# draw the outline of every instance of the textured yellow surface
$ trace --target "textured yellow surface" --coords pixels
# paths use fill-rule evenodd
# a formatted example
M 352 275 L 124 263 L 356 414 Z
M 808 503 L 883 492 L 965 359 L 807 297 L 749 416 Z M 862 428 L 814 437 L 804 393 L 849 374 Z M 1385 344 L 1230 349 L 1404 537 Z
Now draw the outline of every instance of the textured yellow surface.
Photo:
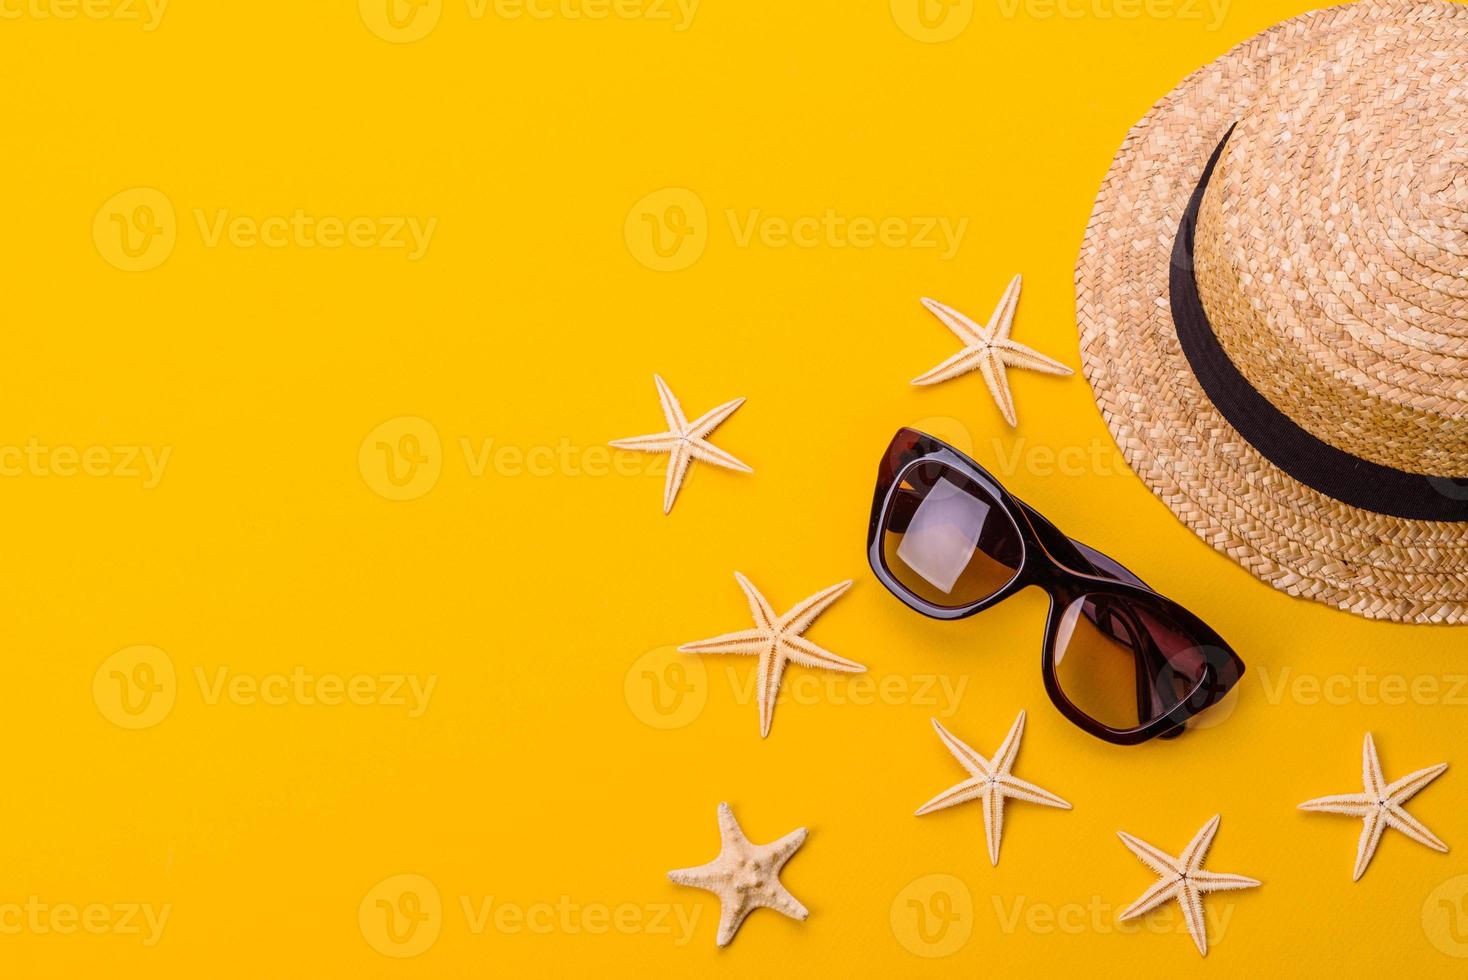
M 0 969 L 14 977 L 681 975 L 1172 974 L 1201 965 L 1175 911 L 1125 929 L 1114 918 L 1154 880 L 1115 837 L 1123 829 L 1174 852 L 1215 812 L 1224 818 L 1209 866 L 1261 878 L 1263 888 L 1212 899 L 1210 970 L 1448 973 L 1468 954 L 1468 632 L 1373 624 L 1274 592 L 1200 543 L 1120 464 L 1084 381 L 1012 372 L 1020 428 L 1006 428 L 976 375 L 926 390 L 906 382 L 957 348 L 917 299 L 928 294 L 984 319 L 1014 272 L 1026 274 L 1014 338 L 1077 366 L 1071 269 L 1095 188 L 1127 127 L 1188 70 L 1302 6 L 1241 0 L 994 0 L 939 3 L 616 0 L 251 3 L 0 0 L 5 293 L 0 425 L 3 626 Z M 1032 591 L 964 623 L 927 622 L 895 602 L 867 572 L 862 545 L 876 459 L 895 427 L 914 422 L 962 444 L 1062 527 L 1111 553 L 1217 626 L 1250 665 L 1231 712 L 1177 742 L 1126 750 L 1091 740 L 1050 708 L 1037 671 L 1045 598 Z M 858 584 L 810 629 L 811 639 L 872 669 L 857 679 L 791 668 L 769 739 L 760 740 L 748 660 L 671 656 L 674 645 L 748 625 L 733 571 L 746 572 L 778 609 L 846 577 Z M 757 843 L 810 828 L 783 881 L 812 912 L 805 924 L 757 911 L 728 950 L 716 951 L 714 898 L 669 884 L 664 872 L 712 859 L 724 799 Z M 1445 857 L 1390 834 L 1361 882 L 1349 881 L 1359 822 L 1295 811 L 1305 798 L 1357 789 L 1363 732 L 1375 731 L 1388 777 L 1443 760 L 1455 766 L 1408 807 L 1455 849 Z M 969 806 L 914 819 L 917 805 L 962 776 L 929 727 L 933 715 L 980 751 L 992 751 L 1021 707 L 1030 720 L 1015 771 L 1073 802 L 1073 812 L 1010 804 L 998 868 L 985 855 L 981 814 Z M 664 374 L 691 414 L 748 396 L 713 441 L 756 468 L 752 476 L 695 466 L 670 518 L 663 516 L 660 460 L 606 449 L 608 439 L 662 430 L 652 373 Z

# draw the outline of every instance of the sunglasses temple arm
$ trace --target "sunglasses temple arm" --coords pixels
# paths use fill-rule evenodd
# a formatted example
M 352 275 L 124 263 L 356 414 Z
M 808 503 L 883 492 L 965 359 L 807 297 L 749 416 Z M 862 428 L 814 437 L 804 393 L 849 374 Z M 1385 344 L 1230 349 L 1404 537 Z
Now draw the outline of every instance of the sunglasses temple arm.
M 1166 659 L 1152 641 L 1143 625 L 1124 606 L 1118 607 L 1112 605 L 1090 617 L 1101 630 L 1132 649 L 1134 658 L 1138 719 L 1145 724 L 1165 715 L 1175 707 L 1167 704 L 1163 692 L 1158 689 L 1156 678 L 1170 676 L 1171 668 Z M 1176 738 L 1187 730 L 1181 725 L 1157 736 L 1164 739 Z M 1119 632 L 1110 626 L 1119 620 L 1122 628 Z

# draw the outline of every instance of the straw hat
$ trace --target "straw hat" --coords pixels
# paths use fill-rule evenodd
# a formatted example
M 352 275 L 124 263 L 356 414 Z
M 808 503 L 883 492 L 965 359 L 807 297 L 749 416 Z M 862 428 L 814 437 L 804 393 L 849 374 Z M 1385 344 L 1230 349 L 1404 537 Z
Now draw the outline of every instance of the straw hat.
M 1468 623 L 1468 7 L 1432 0 L 1366 0 L 1309 13 L 1274 26 L 1188 77 L 1133 127 L 1104 179 L 1075 272 L 1083 364 L 1107 422 L 1132 467 L 1169 507 L 1204 539 L 1277 588 L 1373 618 L 1425 623 Z

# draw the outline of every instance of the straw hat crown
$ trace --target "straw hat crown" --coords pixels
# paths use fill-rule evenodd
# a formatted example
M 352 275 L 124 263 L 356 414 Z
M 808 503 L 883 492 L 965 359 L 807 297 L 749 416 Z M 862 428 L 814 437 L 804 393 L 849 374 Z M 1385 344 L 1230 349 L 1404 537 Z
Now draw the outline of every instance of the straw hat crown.
M 1278 409 L 1319 440 L 1360 458 L 1408 472 L 1443 477 L 1468 477 L 1468 17 L 1441 15 L 1441 6 L 1394 5 L 1397 10 L 1427 10 L 1432 16 L 1362 17 L 1348 31 L 1327 31 L 1281 50 L 1228 139 L 1199 211 L 1193 258 L 1199 296 L 1219 342 L 1246 380 Z
M 1243 41 L 1172 88 L 1127 135 L 1102 182 L 1075 269 L 1082 363 L 1106 422 L 1136 474 L 1200 537 L 1276 588 L 1370 617 L 1408 622 L 1468 624 L 1468 5 L 1437 0 L 1364 0 L 1298 15 Z

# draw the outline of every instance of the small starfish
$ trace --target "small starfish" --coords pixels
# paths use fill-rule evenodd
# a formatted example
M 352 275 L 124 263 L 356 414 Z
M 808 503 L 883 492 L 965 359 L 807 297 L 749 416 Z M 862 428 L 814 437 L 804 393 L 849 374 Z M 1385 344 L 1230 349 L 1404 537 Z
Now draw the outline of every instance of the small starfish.
M 1207 871 L 1200 868 L 1219 826 L 1221 816 L 1215 815 L 1196 835 L 1180 855 L 1173 857 L 1125 832 L 1118 833 L 1121 840 L 1137 857 L 1162 878 L 1119 914 L 1119 921 L 1127 921 L 1139 917 L 1171 900 L 1176 900 L 1182 909 L 1187 929 L 1201 954 L 1206 957 L 1208 949 L 1207 935 L 1202 896 L 1210 892 L 1246 889 L 1260 886 L 1261 882 L 1244 876 Z
M 721 916 L 716 942 L 720 948 L 728 945 L 749 913 L 760 907 L 771 908 L 789 917 L 802 921 L 809 917 L 808 910 L 785 889 L 778 876 L 783 866 L 802 845 L 807 837 L 806 828 L 799 828 L 771 844 L 754 845 L 744 834 L 727 803 L 721 803 L 718 808 L 721 848 L 718 857 L 705 865 L 667 872 L 669 879 L 677 884 L 704 889 L 718 895 L 721 905 Z
M 1071 804 L 1041 788 L 1012 775 L 1010 771 L 1017 755 L 1026 717 L 1022 709 L 991 763 L 945 729 L 935 718 L 932 724 L 945 745 L 972 777 L 946 790 L 919 808 L 915 815 L 919 816 L 978 798 L 982 804 L 988 849 L 992 864 L 997 866 L 1003 826 L 1004 799 L 1009 798 L 1070 810 Z
M 662 378 L 653 375 L 669 430 L 661 433 L 610 441 L 612 447 L 645 452 L 671 454 L 665 483 L 664 514 L 671 511 L 691 461 L 695 459 L 741 472 L 750 473 L 752 468 L 710 443 L 705 438 L 743 404 L 745 399 L 741 397 L 718 406 L 692 422 L 688 422 L 678 401 Z
M 1368 866 L 1387 827 L 1395 828 L 1410 838 L 1440 852 L 1447 852 L 1449 847 L 1403 808 L 1403 804 L 1446 770 L 1446 763 L 1420 769 L 1388 785 L 1382 771 L 1372 736 L 1368 731 L 1363 744 L 1363 774 L 1364 792 L 1320 797 L 1300 804 L 1299 809 L 1316 812 L 1327 812 L 1362 817 L 1365 822 L 1359 841 L 1353 881 L 1359 880 Z
M 688 653 L 755 655 L 759 657 L 757 694 L 759 703 L 761 736 L 768 737 L 777 694 L 786 664 L 792 662 L 811 668 L 821 668 L 850 673 L 865 673 L 865 666 L 826 651 L 801 635 L 817 618 L 852 586 L 850 579 L 832 586 L 802 601 L 782 616 L 777 617 L 771 605 L 744 575 L 736 572 L 735 577 L 748 600 L 757 627 L 682 645 L 677 650 Z
M 922 299 L 922 304 L 965 343 L 964 349 L 914 380 L 913 385 L 937 384 L 979 368 L 1003 416 L 1013 428 L 1017 425 L 1014 405 L 1007 379 L 1006 366 L 1059 375 L 1074 374 L 1071 368 L 1009 338 L 1021 288 L 1022 276 L 1016 275 L 1010 283 L 986 326 L 981 326 L 960 312 L 929 298 Z

